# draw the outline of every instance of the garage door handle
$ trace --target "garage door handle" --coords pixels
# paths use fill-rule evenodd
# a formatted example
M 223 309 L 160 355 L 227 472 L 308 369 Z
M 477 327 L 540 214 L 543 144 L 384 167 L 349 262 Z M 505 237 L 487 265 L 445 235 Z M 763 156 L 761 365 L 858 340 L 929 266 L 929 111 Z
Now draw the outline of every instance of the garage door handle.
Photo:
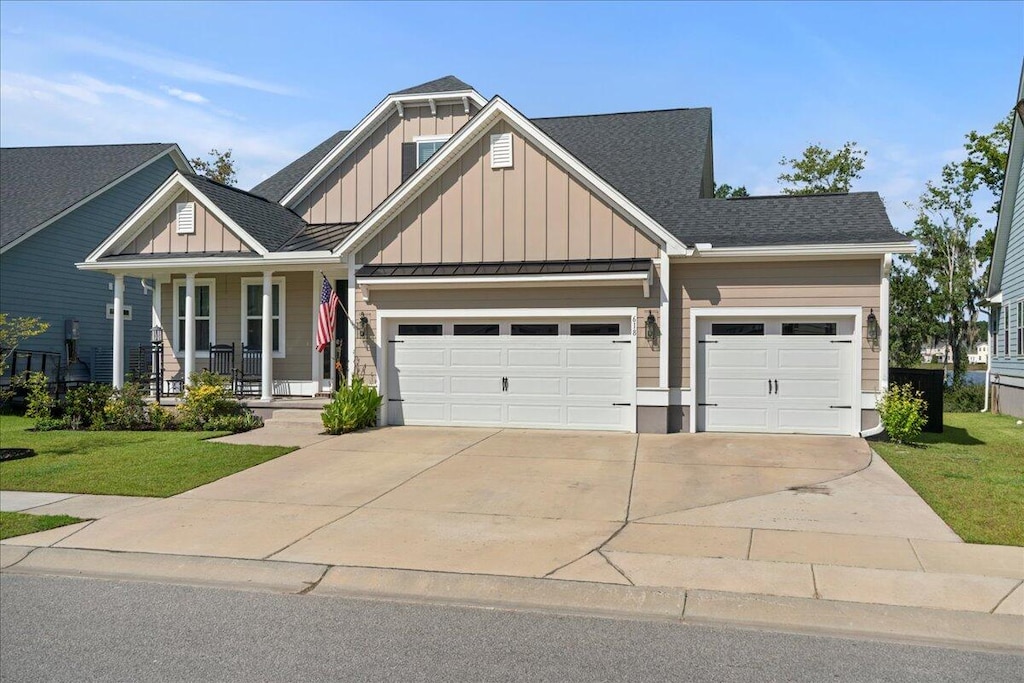
M 768 391 L 769 395 L 772 394 L 772 380 L 770 379 L 767 380 L 768 386 Z
M 502 381 L 502 390 L 503 392 L 507 392 L 508 388 L 508 378 L 503 376 Z
M 777 379 L 775 380 L 774 381 L 774 393 L 777 395 L 779 392 L 778 383 Z

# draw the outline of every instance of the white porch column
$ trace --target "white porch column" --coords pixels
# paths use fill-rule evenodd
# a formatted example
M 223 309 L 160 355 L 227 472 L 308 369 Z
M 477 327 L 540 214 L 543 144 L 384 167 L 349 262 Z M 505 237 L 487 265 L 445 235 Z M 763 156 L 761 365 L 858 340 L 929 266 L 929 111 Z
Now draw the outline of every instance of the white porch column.
M 273 395 L 273 326 L 272 297 L 272 271 L 263 271 L 262 304 L 262 333 L 261 356 L 262 365 L 261 372 L 261 400 L 271 400 Z
M 195 323 L 195 272 L 186 273 L 185 304 L 184 374 L 186 385 L 196 368 L 195 360 L 196 354 Z
M 124 382 L 124 276 L 118 273 L 114 278 L 113 323 L 113 386 L 117 389 L 123 388 Z
M 154 288 L 152 294 L 152 303 L 151 328 L 160 328 L 162 329 L 161 317 L 162 313 L 162 285 L 160 277 L 154 278 Z M 154 355 L 151 359 L 151 371 L 155 377 L 159 369 L 159 359 Z M 151 390 L 151 396 L 155 397 L 158 390 L 159 377 L 153 384 Z M 151 343 L 153 338 L 151 329 L 150 336 Z M 162 347 L 159 353 L 163 353 Z

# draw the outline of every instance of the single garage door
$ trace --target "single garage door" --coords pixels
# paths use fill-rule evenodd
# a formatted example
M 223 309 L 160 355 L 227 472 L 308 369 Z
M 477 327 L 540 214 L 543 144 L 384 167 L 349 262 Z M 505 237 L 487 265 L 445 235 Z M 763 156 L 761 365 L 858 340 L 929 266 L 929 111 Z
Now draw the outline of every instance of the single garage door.
M 518 320 L 397 321 L 389 323 L 387 396 L 389 424 L 488 426 L 577 429 L 632 430 L 634 419 L 633 396 L 635 392 L 635 345 L 629 319 L 540 321 Z
M 855 351 L 853 318 L 825 320 L 819 319 L 702 320 L 698 325 L 698 377 L 697 426 L 700 431 L 854 434 Z

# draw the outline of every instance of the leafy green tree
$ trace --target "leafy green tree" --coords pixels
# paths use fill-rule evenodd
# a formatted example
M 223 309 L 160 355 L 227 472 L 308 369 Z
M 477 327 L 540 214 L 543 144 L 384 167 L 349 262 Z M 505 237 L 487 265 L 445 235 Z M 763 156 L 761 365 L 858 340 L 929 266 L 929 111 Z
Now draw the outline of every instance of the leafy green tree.
M 921 361 L 921 347 L 928 339 L 942 332 L 932 305 L 931 288 L 925 277 L 905 264 L 895 263 L 890 277 L 889 352 L 889 363 L 895 367 L 916 367 Z
M 715 198 L 722 199 L 738 197 L 746 197 L 750 196 L 745 186 L 740 186 L 734 187 L 728 184 L 723 184 L 715 186 Z
M 783 194 L 799 195 L 849 192 L 853 181 L 859 177 L 864 168 L 867 151 L 859 149 L 856 142 L 846 142 L 841 149 L 834 151 L 817 144 L 808 145 L 801 157 L 793 158 L 783 157 L 779 163 L 791 169 L 779 175 L 778 180 L 785 185 L 782 189 Z
M 208 153 L 209 161 L 197 156 L 189 161 L 199 174 L 222 184 L 234 186 L 237 182 L 235 167 L 231 148 L 222 153 L 215 148 Z
M 1013 111 L 1007 117 L 997 123 L 989 134 L 982 135 L 973 130 L 967 134 L 964 147 L 967 152 L 967 157 L 963 164 L 965 177 L 975 190 L 985 188 L 993 197 L 993 203 L 986 212 L 997 216 L 1006 171 L 1010 136 L 1012 129 Z M 975 247 L 978 261 L 983 267 L 981 278 L 981 290 L 987 290 L 995 239 L 994 226 L 986 230 L 979 239 Z

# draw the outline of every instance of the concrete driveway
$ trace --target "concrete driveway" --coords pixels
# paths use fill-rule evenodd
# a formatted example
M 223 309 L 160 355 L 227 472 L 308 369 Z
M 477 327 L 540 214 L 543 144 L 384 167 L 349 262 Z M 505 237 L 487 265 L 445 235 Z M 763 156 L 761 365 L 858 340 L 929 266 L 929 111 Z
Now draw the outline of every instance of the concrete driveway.
M 213 556 L 536 577 L 555 575 L 628 584 L 629 580 L 613 564 L 616 554 L 627 565 L 633 553 L 697 553 L 701 556 L 747 558 L 753 541 L 749 525 L 694 523 L 688 517 L 734 502 L 772 494 L 805 491 L 866 468 L 871 454 L 863 440 L 848 438 L 746 435 L 644 435 L 547 431 L 403 427 L 380 429 L 328 439 L 280 458 L 169 499 L 148 503 L 102 518 L 55 545 L 61 547 Z

